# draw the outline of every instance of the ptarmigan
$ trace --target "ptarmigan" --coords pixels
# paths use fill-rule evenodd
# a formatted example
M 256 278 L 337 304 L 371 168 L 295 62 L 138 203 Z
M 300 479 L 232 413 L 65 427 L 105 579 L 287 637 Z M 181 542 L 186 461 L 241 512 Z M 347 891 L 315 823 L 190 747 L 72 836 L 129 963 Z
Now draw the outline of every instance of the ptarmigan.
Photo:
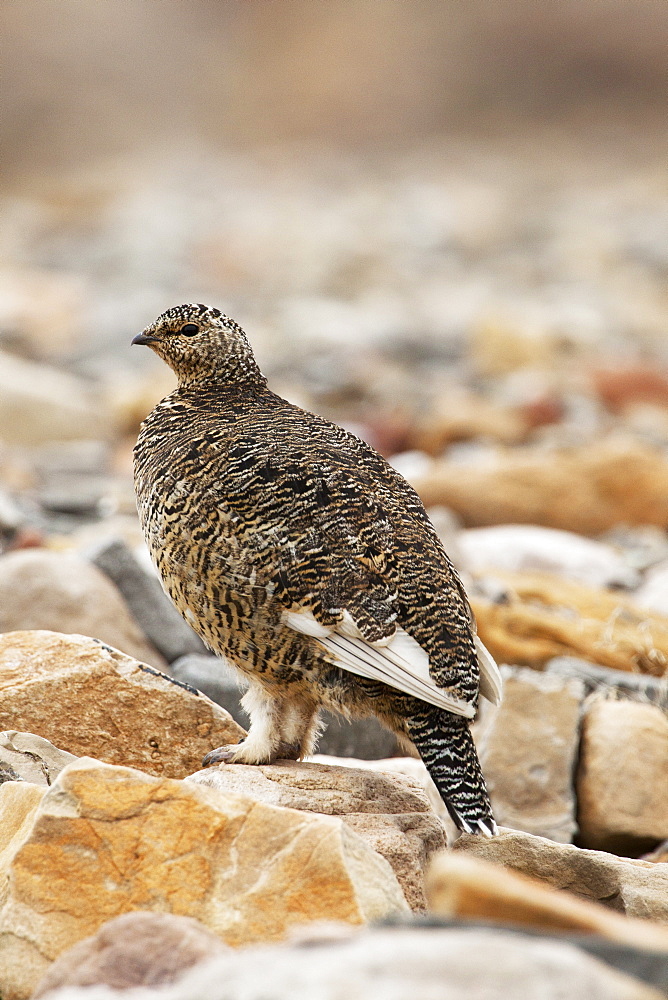
M 204 763 L 267 763 L 280 758 L 298 759 L 313 752 L 322 706 L 348 717 L 375 715 L 410 749 L 417 748 L 457 826 L 465 831 L 490 835 L 497 831 L 470 730 L 480 693 L 497 703 L 502 688 L 498 668 L 478 638 L 463 587 L 416 493 L 398 473 L 366 443 L 322 417 L 300 409 L 270 391 L 241 327 L 215 308 L 190 304 L 169 309 L 131 342 L 150 346 L 176 373 L 179 386 L 156 406 L 143 423 L 135 450 L 135 482 L 140 518 L 151 556 L 176 607 L 213 651 L 234 665 L 250 684 L 243 701 L 252 719 L 248 735 L 241 743 L 212 750 Z

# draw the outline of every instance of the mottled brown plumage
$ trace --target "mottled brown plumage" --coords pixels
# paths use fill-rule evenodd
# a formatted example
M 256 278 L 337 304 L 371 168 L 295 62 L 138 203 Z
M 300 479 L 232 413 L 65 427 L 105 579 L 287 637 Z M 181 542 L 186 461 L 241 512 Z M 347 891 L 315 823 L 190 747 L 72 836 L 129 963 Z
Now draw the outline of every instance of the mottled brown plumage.
M 177 374 L 179 386 L 146 417 L 135 450 L 135 482 L 140 518 L 151 555 L 174 604 L 212 650 L 236 666 L 251 684 L 244 700 L 252 718 L 249 736 L 241 744 L 212 751 L 206 760 L 256 763 L 311 753 L 318 728 L 318 710 L 325 706 L 348 716 L 375 715 L 421 753 L 455 821 L 463 829 L 487 833 L 496 829 L 468 725 L 478 703 L 480 662 L 487 694 L 497 697 L 498 671 L 476 638 L 465 593 L 415 491 L 365 442 L 321 417 L 297 408 L 269 390 L 240 327 L 220 312 L 201 305 L 185 305 L 167 311 L 132 342 L 149 345 Z

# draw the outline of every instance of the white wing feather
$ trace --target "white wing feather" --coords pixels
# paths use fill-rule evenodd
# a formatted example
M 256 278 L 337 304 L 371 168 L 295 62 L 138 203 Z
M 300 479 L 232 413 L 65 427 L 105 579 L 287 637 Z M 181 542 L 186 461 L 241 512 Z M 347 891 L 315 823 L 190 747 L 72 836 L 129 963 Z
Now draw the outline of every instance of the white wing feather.
M 450 694 L 438 686 L 430 676 L 428 655 L 416 641 L 402 629 L 398 628 L 394 636 L 383 644 L 373 644 L 362 638 L 349 615 L 339 629 L 326 627 L 319 623 L 310 612 L 284 612 L 283 622 L 297 631 L 316 637 L 334 656 L 338 666 L 352 673 L 375 681 L 379 681 L 422 700 L 467 718 L 474 718 L 475 706 Z
M 489 652 L 476 634 L 474 639 L 478 655 L 478 660 L 480 667 L 480 694 L 496 706 L 501 703 L 503 683 L 501 674 L 498 666 Z

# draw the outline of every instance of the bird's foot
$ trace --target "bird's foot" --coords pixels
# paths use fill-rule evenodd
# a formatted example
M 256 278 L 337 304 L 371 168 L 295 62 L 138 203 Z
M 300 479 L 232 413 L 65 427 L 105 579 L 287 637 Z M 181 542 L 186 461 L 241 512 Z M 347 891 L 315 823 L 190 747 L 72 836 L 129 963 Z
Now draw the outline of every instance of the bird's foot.
M 234 753 L 236 746 L 232 745 L 226 745 L 217 748 L 207 753 L 202 760 L 202 766 L 207 767 L 216 764 L 228 763 L 233 761 Z
M 207 753 L 202 762 L 202 766 L 206 767 L 216 764 L 232 763 L 239 764 L 266 764 L 273 763 L 278 760 L 298 760 L 301 756 L 301 748 L 299 743 L 291 743 L 281 742 L 272 750 L 267 751 L 266 747 L 261 748 L 247 739 L 235 745 L 224 745 Z

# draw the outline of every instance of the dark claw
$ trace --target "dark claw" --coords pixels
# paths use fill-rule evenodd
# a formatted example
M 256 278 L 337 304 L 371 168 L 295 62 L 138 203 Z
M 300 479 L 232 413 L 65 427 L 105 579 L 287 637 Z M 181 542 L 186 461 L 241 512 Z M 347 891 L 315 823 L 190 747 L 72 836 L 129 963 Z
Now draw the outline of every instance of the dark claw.
M 205 755 L 202 761 L 202 766 L 207 767 L 214 764 L 219 764 L 228 762 L 231 760 L 233 753 L 232 749 L 226 746 L 222 746 L 211 751 Z

